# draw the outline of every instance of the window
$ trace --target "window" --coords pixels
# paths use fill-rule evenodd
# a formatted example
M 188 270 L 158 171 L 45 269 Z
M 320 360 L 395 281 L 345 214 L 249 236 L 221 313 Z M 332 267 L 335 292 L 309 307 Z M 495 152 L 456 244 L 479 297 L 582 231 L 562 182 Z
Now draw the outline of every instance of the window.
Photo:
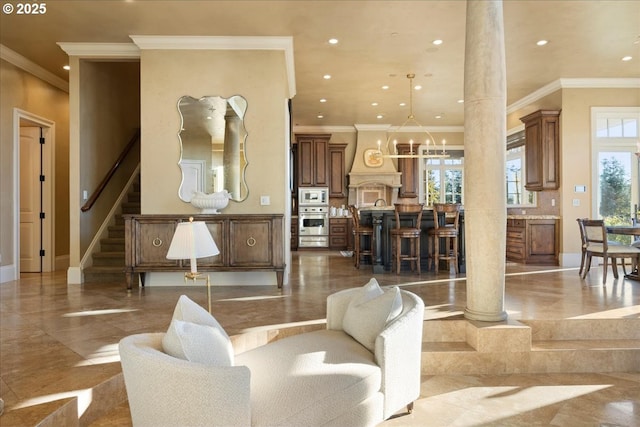
M 464 189 L 463 182 L 464 152 L 462 147 L 453 147 L 446 152 L 451 156 L 448 158 L 426 158 L 420 159 L 420 165 L 419 170 L 420 176 L 419 195 L 420 203 L 424 203 L 427 206 L 431 206 L 435 203 L 464 203 L 463 198 Z M 427 147 L 420 146 L 420 153 Z
M 599 108 L 593 107 L 592 111 L 593 135 L 592 139 L 593 155 L 593 172 L 592 183 L 594 190 L 592 217 L 604 219 L 608 225 L 627 224 L 631 223 L 631 218 L 636 216 L 640 197 L 640 185 L 638 175 L 638 158 L 635 154 L 637 149 L 638 137 L 640 133 L 640 108 L 635 107 L 627 108 Z
M 527 191 L 524 186 L 525 184 L 524 179 L 526 170 L 525 153 L 525 134 L 523 130 L 507 137 L 506 170 L 506 203 L 508 208 L 509 207 L 536 206 L 536 193 Z

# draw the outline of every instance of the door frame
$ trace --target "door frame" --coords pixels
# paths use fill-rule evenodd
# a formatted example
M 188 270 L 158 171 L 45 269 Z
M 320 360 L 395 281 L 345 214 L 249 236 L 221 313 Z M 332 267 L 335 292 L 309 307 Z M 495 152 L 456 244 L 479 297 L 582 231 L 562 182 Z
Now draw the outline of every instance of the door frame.
M 46 214 L 43 223 L 42 234 L 43 248 L 45 252 L 42 262 L 42 272 L 54 271 L 55 249 L 55 199 L 54 195 L 55 183 L 55 163 L 54 159 L 55 147 L 55 122 L 18 108 L 13 108 L 13 135 L 14 139 L 13 150 L 13 204 L 14 208 L 13 221 L 13 241 L 14 245 L 13 254 L 15 274 L 14 280 L 18 280 L 20 273 L 20 191 L 21 187 L 20 176 L 20 146 L 21 122 L 27 121 L 31 125 L 41 127 L 46 142 L 43 147 L 43 162 L 42 166 L 46 177 L 43 183 L 43 210 Z

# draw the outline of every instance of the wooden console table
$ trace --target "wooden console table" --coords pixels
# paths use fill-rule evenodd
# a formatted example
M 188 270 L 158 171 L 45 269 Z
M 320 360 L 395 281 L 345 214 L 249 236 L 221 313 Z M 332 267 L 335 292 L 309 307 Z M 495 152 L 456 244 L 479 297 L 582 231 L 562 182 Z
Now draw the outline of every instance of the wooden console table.
M 259 214 L 237 215 L 216 214 L 218 215 L 124 215 L 125 225 L 125 271 L 127 290 L 132 289 L 134 274 L 141 273 L 141 285 L 144 286 L 144 276 L 146 272 L 165 272 L 188 271 L 190 267 L 188 260 L 168 260 L 166 256 L 176 227 L 179 222 L 186 221 L 191 217 L 196 221 L 205 221 L 220 251 L 219 255 L 198 260 L 198 270 L 203 272 L 212 271 L 275 271 L 278 289 L 283 285 L 284 260 L 283 227 L 284 219 L 282 214 L 264 215 Z

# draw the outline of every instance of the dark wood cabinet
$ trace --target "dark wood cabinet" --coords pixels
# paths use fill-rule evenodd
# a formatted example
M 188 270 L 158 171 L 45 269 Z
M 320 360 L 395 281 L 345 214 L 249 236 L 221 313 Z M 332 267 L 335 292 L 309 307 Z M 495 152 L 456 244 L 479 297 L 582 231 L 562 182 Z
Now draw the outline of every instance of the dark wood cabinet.
M 401 174 L 401 186 L 398 195 L 400 197 L 410 197 L 408 198 L 418 197 L 418 159 L 414 158 L 398 158 L 398 170 Z M 411 146 L 408 144 L 401 144 L 397 145 L 398 153 L 402 155 L 411 154 Z M 418 148 L 415 146 L 414 151 Z
M 298 218 L 296 217 L 292 217 L 291 220 L 291 226 L 290 232 L 291 230 L 291 235 L 290 244 L 291 250 L 297 250 L 298 248 L 299 241 L 298 236 Z
M 506 260 L 529 264 L 540 264 L 559 265 L 559 225 L 557 219 L 507 219 L 506 246 Z
M 345 161 L 345 152 L 346 144 L 329 144 L 328 149 L 330 178 L 329 183 L 329 197 L 346 197 L 346 184 Z
M 525 140 L 526 174 L 525 188 L 531 191 L 554 190 L 559 189 L 560 179 L 559 142 L 559 119 L 560 111 L 554 110 L 540 110 L 519 119 L 525 124 Z
M 313 187 L 317 186 L 322 187 L 329 187 L 329 172 L 328 149 L 331 134 L 305 135 L 296 135 L 297 153 L 298 164 L 297 165 L 297 187 Z
M 190 215 L 197 221 L 205 221 L 221 253 L 213 257 L 198 259 L 198 271 L 211 271 L 276 271 L 278 287 L 282 287 L 284 267 L 283 215 Z M 177 224 L 182 221 L 188 221 L 189 215 L 125 215 L 125 269 L 127 289 L 131 289 L 134 273 L 141 273 L 142 282 L 144 286 L 144 273 L 152 271 L 186 271 L 190 269 L 189 260 L 167 260 L 166 256 Z
M 337 218 L 333 217 L 329 219 L 329 249 L 334 250 L 346 250 L 348 246 L 348 223 L 351 219 L 344 217 L 339 217 Z

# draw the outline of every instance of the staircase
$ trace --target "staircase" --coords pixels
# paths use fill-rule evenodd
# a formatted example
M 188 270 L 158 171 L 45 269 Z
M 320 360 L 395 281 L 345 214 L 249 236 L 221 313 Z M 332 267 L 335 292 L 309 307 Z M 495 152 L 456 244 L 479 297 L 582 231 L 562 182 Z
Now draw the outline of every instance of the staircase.
M 533 373 L 640 372 L 640 318 L 620 317 L 622 318 L 595 319 L 523 320 L 508 320 L 504 322 L 486 323 L 463 320 L 429 320 L 424 322 L 422 366 L 422 375 L 455 375 Z
M 92 254 L 93 265 L 84 269 L 84 284 L 103 283 L 124 283 L 125 277 L 124 273 L 125 259 L 125 231 L 123 214 L 140 214 L 140 185 L 138 177 L 130 189 L 126 197 L 126 201 L 121 204 L 121 214 L 116 214 L 115 219 L 115 225 L 108 226 L 108 237 L 104 238 L 100 240 L 100 251 Z

